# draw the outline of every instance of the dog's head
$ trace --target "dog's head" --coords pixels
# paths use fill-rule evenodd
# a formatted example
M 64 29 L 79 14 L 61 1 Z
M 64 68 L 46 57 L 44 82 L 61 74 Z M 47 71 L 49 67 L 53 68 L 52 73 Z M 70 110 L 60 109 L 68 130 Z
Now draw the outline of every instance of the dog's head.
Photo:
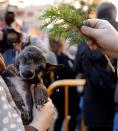
M 15 64 L 22 78 L 23 77 L 25 79 L 30 79 L 34 78 L 34 76 L 40 73 L 45 69 L 46 65 L 46 60 L 42 52 L 39 48 L 33 46 L 29 46 L 27 47 L 23 50 L 20 53 L 16 58 L 15 60 Z
M 34 46 L 27 46 L 29 47 L 25 47 L 16 58 L 15 60 L 15 64 L 17 68 L 17 69 L 19 72 L 21 77 L 25 79 L 30 80 L 37 76 L 42 77 L 45 72 L 48 72 L 56 70 L 58 68 L 62 67 L 62 65 L 54 65 L 47 63 L 45 56 L 44 56 L 42 51 L 38 48 Z

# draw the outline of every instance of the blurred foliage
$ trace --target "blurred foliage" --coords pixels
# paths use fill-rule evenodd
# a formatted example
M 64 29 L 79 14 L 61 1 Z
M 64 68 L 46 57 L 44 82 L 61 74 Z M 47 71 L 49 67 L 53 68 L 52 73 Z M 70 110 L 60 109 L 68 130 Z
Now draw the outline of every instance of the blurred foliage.
M 43 28 L 51 26 L 48 31 L 49 36 L 52 37 L 62 37 L 68 40 L 71 45 L 76 44 L 78 44 L 85 40 L 86 40 L 86 36 L 85 36 L 81 33 L 80 29 L 83 24 L 84 20 L 86 20 L 88 17 L 91 10 L 91 7 L 87 8 L 87 11 L 84 11 L 84 6 L 85 8 L 86 4 L 83 0 L 80 0 L 80 5 L 81 5 L 79 9 L 75 9 L 74 7 L 67 4 L 61 4 L 58 6 L 52 6 L 43 12 L 43 13 L 40 18 L 42 18 L 44 21 L 43 25 L 41 27 Z
M 79 0 L 80 2 L 80 6 L 79 10 L 84 13 L 82 14 L 84 15 L 86 19 L 93 17 L 95 17 L 95 14 L 97 5 L 95 1 L 94 0 L 91 4 L 83 1 L 84 0 Z M 85 8 L 86 6 L 86 10 Z

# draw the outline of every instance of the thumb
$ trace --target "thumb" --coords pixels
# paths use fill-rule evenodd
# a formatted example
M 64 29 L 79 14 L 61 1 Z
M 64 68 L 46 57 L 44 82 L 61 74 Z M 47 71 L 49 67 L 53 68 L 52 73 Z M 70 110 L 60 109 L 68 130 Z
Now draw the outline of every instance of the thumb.
M 97 38 L 97 32 L 99 32 L 95 29 L 87 26 L 83 26 L 82 25 L 81 32 L 87 36 L 94 38 Z

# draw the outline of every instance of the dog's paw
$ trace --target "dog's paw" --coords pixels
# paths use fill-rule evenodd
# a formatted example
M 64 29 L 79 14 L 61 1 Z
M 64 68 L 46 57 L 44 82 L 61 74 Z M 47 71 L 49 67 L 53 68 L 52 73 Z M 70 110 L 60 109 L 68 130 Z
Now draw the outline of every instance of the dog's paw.
M 43 96 L 39 98 L 37 95 L 35 98 L 35 104 L 36 108 L 40 108 L 39 109 L 43 107 L 45 103 L 49 102 L 48 101 L 48 98 L 42 94 L 41 96 Z
M 23 109 L 24 111 L 25 105 L 23 99 L 19 96 L 17 96 L 14 100 L 16 105 L 18 108 L 18 109 L 22 111 Z
M 39 85 L 35 88 L 34 97 L 35 104 L 36 108 L 40 108 L 38 109 L 43 108 L 41 107 L 45 105 L 44 104 L 48 102 L 48 93 L 46 88 L 41 84 Z
M 21 113 L 21 117 L 24 125 L 28 125 L 32 120 L 33 118 L 31 112 L 25 110 Z
M 40 110 L 44 105 L 45 104 L 48 102 L 47 98 L 42 99 L 44 98 L 40 99 L 38 99 L 40 100 L 36 99 L 35 104 L 36 108 Z

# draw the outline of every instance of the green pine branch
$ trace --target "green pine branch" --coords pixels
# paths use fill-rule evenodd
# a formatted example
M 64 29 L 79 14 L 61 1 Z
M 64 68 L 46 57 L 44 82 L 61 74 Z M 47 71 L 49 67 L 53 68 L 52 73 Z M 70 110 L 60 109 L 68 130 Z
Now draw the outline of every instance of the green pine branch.
M 80 29 L 83 24 L 84 19 L 85 20 L 84 16 L 83 16 L 81 11 L 78 11 L 73 7 L 69 5 L 65 4 L 60 4 L 62 5 L 57 6 L 59 7 L 51 6 L 49 9 L 45 10 L 41 16 L 45 21 L 43 25 L 42 24 L 42 28 L 47 27 L 50 25 L 52 25 L 52 28 L 48 30 L 49 36 L 54 37 L 62 37 L 69 40 L 70 42 L 70 44 L 78 44 L 85 40 L 86 39 L 85 36 L 84 37 L 82 33 L 81 35 Z

